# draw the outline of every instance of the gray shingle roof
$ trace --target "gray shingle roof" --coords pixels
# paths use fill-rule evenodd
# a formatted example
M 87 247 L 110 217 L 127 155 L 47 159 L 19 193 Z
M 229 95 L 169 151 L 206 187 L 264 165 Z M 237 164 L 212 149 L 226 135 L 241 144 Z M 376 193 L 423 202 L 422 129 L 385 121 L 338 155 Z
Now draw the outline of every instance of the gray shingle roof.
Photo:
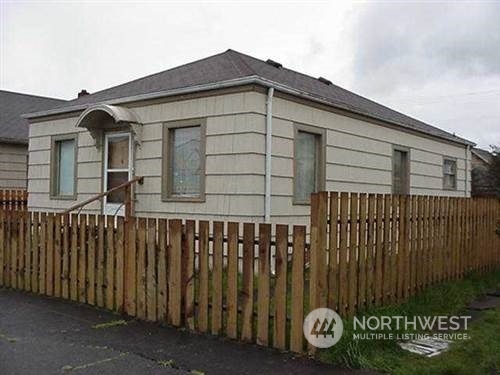
M 222 53 L 110 88 L 65 103 L 60 108 L 99 103 L 122 98 L 196 86 L 248 77 L 258 77 L 274 82 L 305 94 L 312 99 L 317 99 L 332 106 L 368 116 L 373 118 L 409 129 L 456 142 L 470 144 L 474 144 L 452 134 L 379 104 L 333 84 L 328 84 L 310 76 L 283 67 L 279 68 L 256 58 L 232 50 L 228 50 Z
M 485 162 L 488 164 L 491 164 L 493 159 L 493 154 L 490 152 L 486 150 L 479 148 L 472 148 L 471 150 L 473 154 L 477 155 L 480 158 Z
M 66 102 L 63 100 L 31 95 L 0 90 L 0 141 L 28 143 L 29 124 L 27 120 L 20 116 L 25 113 L 49 109 Z

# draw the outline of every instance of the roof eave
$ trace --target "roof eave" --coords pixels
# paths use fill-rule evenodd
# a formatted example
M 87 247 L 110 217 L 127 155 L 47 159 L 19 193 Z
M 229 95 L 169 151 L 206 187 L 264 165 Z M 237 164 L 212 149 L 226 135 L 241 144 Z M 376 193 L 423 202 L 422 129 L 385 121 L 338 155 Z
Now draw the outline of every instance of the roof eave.
M 0 137 L 0 143 L 4 143 L 20 145 L 28 145 L 28 139 L 12 138 L 8 138 Z
M 43 117 L 85 110 L 90 106 L 106 104 L 113 105 L 123 104 L 140 101 L 156 99 L 166 97 L 193 93 L 196 92 L 236 86 L 252 83 L 256 83 L 258 76 L 250 76 L 246 77 L 202 85 L 191 86 L 182 88 L 160 91 L 156 92 L 113 99 L 102 101 L 101 102 L 56 108 L 48 110 L 25 114 L 21 116 L 29 120 Z
M 337 103 L 333 104 L 328 99 L 313 95 L 261 77 L 256 75 L 218 82 L 181 88 L 125 97 L 103 101 L 102 102 L 57 108 L 48 110 L 25 114 L 21 117 L 31 120 L 38 118 L 61 114 L 86 110 L 89 106 L 104 104 L 114 105 L 156 99 L 173 96 L 188 94 L 196 92 L 212 90 L 250 84 L 258 84 L 267 87 L 273 87 L 280 91 L 329 106 L 340 109 L 390 124 L 399 126 L 432 137 L 470 146 L 476 146 L 474 142 L 454 136 L 446 137 L 410 128 L 407 125 L 393 121 L 389 121 L 352 108 L 348 106 L 343 106 Z

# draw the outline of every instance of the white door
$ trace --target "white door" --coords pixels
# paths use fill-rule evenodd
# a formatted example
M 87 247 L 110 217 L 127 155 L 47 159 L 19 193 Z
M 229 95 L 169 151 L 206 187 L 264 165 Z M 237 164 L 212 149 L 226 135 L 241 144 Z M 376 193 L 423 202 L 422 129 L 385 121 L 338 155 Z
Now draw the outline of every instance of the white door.
M 131 137 L 130 133 L 117 132 L 115 133 L 107 133 L 105 136 L 104 159 L 104 191 L 107 191 L 128 181 L 132 178 L 132 156 Z M 118 215 L 123 216 L 125 211 L 124 205 L 125 201 L 125 189 L 121 189 L 108 195 L 104 198 L 103 213 L 107 215 Z

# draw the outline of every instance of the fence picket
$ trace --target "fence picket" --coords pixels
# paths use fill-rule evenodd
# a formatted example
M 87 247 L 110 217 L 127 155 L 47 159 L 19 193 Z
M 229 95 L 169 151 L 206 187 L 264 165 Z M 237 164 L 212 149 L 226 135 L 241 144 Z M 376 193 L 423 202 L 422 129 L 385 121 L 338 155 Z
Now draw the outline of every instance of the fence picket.
M 328 231 L 329 233 L 329 255 L 328 284 L 328 307 L 336 311 L 337 311 L 339 304 L 339 262 L 338 258 L 339 254 L 338 246 L 339 232 L 338 224 L 339 216 L 338 212 L 339 204 L 339 194 L 333 191 L 330 195 L 330 205 L 329 218 L 330 218 Z
M 95 243 L 96 237 L 96 226 L 95 215 L 90 215 L 88 219 L 88 236 L 87 259 L 87 278 L 88 278 L 86 294 L 87 296 L 87 303 L 91 305 L 95 305 L 96 301 L 96 255 L 95 250 L 96 248 Z
M 25 220 L 26 218 L 25 227 L 25 276 L 24 274 L 25 279 L 24 284 L 25 282 L 25 290 L 31 293 L 32 289 L 31 283 L 32 265 L 32 235 L 31 237 L 32 229 L 32 217 L 30 212 L 25 212 Z M 2 263 L 0 259 L 0 268 L 2 268 Z M 2 281 L 2 277 L 0 275 L 0 285 Z M 2 249 L 0 250 L 0 258 L 1 258 Z M 2 220 L 0 213 L 0 221 Z
M 359 261 L 358 278 L 357 303 L 358 311 L 363 311 L 366 307 L 366 271 L 367 245 L 366 241 L 367 233 L 367 194 L 363 193 L 359 195 Z
M 146 319 L 146 218 L 138 218 L 137 239 L 137 269 L 136 280 L 137 284 L 136 289 L 137 293 L 136 312 L 138 318 L 142 319 Z
M 147 259 L 146 266 L 147 264 L 146 277 L 146 311 L 147 309 L 146 318 L 150 321 L 156 321 L 157 317 L 157 306 L 156 267 L 157 263 L 156 254 L 156 219 L 147 219 L 147 253 L 146 255 Z
M 12 220 L 12 225 L 11 223 L 12 228 L 10 242 L 10 262 L 10 286 L 13 288 L 17 288 L 18 262 L 18 247 L 19 225 L 19 212 L 14 210 L 11 214 Z
M 280 350 L 286 350 L 286 334 L 287 312 L 287 294 L 288 250 L 288 225 L 278 225 L 276 227 L 276 278 L 273 298 L 274 302 L 273 337 L 273 346 Z
M 25 239 L 25 214 L 23 211 L 19 211 L 19 220 L 18 253 L 18 273 L 17 277 L 18 279 L 17 283 L 19 289 L 25 289 L 24 281 L 25 273 L 25 244 L 26 246 Z
M 80 215 L 79 230 L 79 240 L 78 265 L 78 300 L 81 304 L 86 302 L 87 277 L 87 220 L 88 219 L 87 215 Z M 106 306 L 110 309 L 112 309 L 112 306 Z
M 228 247 L 227 274 L 227 334 L 229 338 L 236 339 L 238 332 L 238 283 L 238 248 L 239 224 L 235 222 L 230 222 L 228 225 L 228 239 L 227 237 Z
M 167 246 L 168 244 L 167 219 L 159 219 L 158 224 L 158 281 L 157 296 L 158 300 L 157 309 L 157 319 L 161 322 L 167 322 L 168 291 L 167 272 Z M 132 256 L 134 263 L 135 265 L 135 256 Z M 130 300 L 125 303 L 130 306 Z M 129 253 L 129 257 L 131 257 L 130 252 Z M 125 308 L 128 310 L 129 306 Z
M 350 197 L 349 234 L 349 258 L 348 262 L 349 266 L 348 271 L 348 316 L 351 317 L 355 315 L 356 311 L 356 300 L 358 265 L 357 255 L 358 215 L 358 193 L 352 193 Z
M 177 219 L 173 220 L 169 220 L 169 267 L 169 278 L 168 282 L 169 300 L 168 298 L 169 305 L 168 309 L 169 313 L 169 320 L 172 325 L 177 326 L 181 326 L 182 312 L 182 300 L 181 291 L 182 269 L 182 221 Z
M 6 214 L 5 211 L 0 209 L 0 285 L 5 285 L 4 278 L 4 264 L 6 257 L 6 251 L 7 253 L 6 245 L 4 240 L 6 232 L 5 228 L 6 218 L 5 219 Z M 1 194 L 0 197 L 1 199 Z
M 37 293 L 39 292 L 39 248 L 40 250 L 39 243 L 39 232 L 40 228 L 39 221 L 39 212 L 33 212 L 32 228 L 33 234 L 33 247 L 32 251 L 33 255 L 32 262 L 32 275 L 31 288 L 32 292 Z
M 199 285 L 198 316 L 199 314 L 198 329 L 202 332 L 207 332 L 209 325 L 208 319 L 209 319 L 209 221 L 200 221 L 199 224 Z
M 125 284 L 125 312 L 134 317 L 137 313 L 137 288 L 138 284 L 137 277 L 137 220 L 133 217 L 128 220 L 128 249 L 124 249 L 127 251 L 127 264 Z M 97 291 L 97 304 L 102 303 L 102 286 L 103 275 L 102 270 L 104 259 L 99 255 L 97 279 L 99 284 L 100 279 L 101 286 Z M 101 227 L 102 219 L 99 223 L 99 234 L 102 229 Z M 99 254 L 103 253 L 99 249 Z
M 105 257 L 105 216 L 99 215 L 97 221 L 97 231 L 98 235 L 97 244 L 97 261 L 96 284 L 96 302 L 99 307 L 104 307 L 105 303 L 105 272 L 106 268 Z M 131 235 L 135 235 L 135 231 L 132 231 Z M 130 289 L 135 291 L 135 287 Z
M 304 346 L 303 335 L 303 331 L 302 327 L 304 318 L 304 292 L 305 240 L 305 235 L 306 231 L 304 226 L 293 226 L 293 241 L 292 264 L 291 302 L 291 317 L 290 350 L 298 353 L 303 352 Z
M 341 315 L 345 316 L 347 311 L 348 297 L 348 281 L 347 277 L 348 261 L 348 208 L 349 204 L 348 197 L 348 193 L 341 193 L 340 200 L 340 230 L 339 235 L 340 239 L 339 260 L 339 311 Z
M 224 248 L 223 244 L 224 234 L 224 223 L 216 221 L 213 225 L 213 250 L 212 283 L 212 309 L 211 330 L 212 334 L 217 335 L 221 333 L 222 327 L 222 321 L 223 281 L 223 256 Z
M 253 320 L 254 308 L 253 300 L 254 260 L 255 248 L 254 250 L 255 226 L 253 223 L 244 223 L 243 228 L 243 273 L 242 277 L 243 281 L 241 294 L 242 308 L 242 322 L 241 339 L 244 341 L 253 341 Z
M 62 235 L 61 231 L 62 223 L 62 217 L 60 214 L 56 214 L 54 220 L 54 282 L 54 297 L 61 297 L 62 281 Z
M 187 327 L 193 331 L 195 328 L 195 258 L 195 220 L 187 220 L 186 223 L 185 237 L 186 235 L 185 244 L 186 244 L 184 256 L 182 261 L 185 263 L 186 276 L 185 285 L 185 291 L 184 314 Z
M 115 279 L 114 283 L 115 287 L 115 310 L 118 312 L 124 312 L 124 278 L 125 256 L 126 253 L 124 248 L 125 244 L 125 227 L 124 218 L 120 216 L 117 219 L 116 225 L 115 248 Z
M 383 205 L 384 200 L 383 195 L 377 193 L 376 198 L 376 233 L 375 237 L 376 241 L 375 266 L 375 289 L 374 287 L 375 294 L 375 306 L 379 306 L 381 304 L 383 295 L 383 263 L 384 259 L 383 248 L 384 235 L 383 228 L 383 214 L 384 210 Z
M 38 277 L 39 283 L 38 285 L 40 294 L 46 294 L 46 270 L 47 236 L 47 217 L 48 217 L 46 213 L 41 213 L 40 218 L 40 240 L 39 263 L 39 272 Z
M 391 275 L 394 270 L 391 267 L 391 257 L 392 255 L 390 242 L 391 226 L 391 222 L 390 218 L 391 212 L 391 196 L 387 193 L 384 197 L 383 231 L 383 253 L 382 257 L 383 261 L 382 272 L 383 277 L 382 294 L 382 304 L 389 302 L 390 303 L 391 298 L 390 287 Z
M 270 287 L 270 252 L 271 230 L 271 224 L 259 224 L 259 251 L 258 256 L 259 266 L 258 273 L 257 312 L 258 316 L 257 327 L 257 344 L 260 345 L 267 346 L 269 341 L 269 309 Z

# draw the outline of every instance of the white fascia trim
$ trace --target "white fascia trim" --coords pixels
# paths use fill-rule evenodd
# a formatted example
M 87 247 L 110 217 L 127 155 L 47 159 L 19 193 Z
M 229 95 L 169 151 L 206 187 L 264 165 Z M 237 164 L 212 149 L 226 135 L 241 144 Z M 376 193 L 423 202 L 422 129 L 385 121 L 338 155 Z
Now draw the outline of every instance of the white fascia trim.
M 459 139 L 455 140 L 410 128 L 404 124 L 396 122 L 379 119 L 370 114 L 337 103 L 333 105 L 328 99 L 317 96 L 314 96 L 306 92 L 254 75 L 246 77 L 213 83 L 163 91 L 113 99 L 107 100 L 101 102 L 60 108 L 26 114 L 20 116 L 27 119 L 33 119 L 46 116 L 55 115 L 76 111 L 81 111 L 86 109 L 87 107 L 102 104 L 122 104 L 144 100 L 148 100 L 203 91 L 232 87 L 247 84 L 258 84 L 268 88 L 273 87 L 279 91 L 303 98 L 329 106 L 345 110 L 352 113 L 361 115 L 398 126 L 436 138 L 445 140 L 461 144 L 476 146 L 473 142 L 466 140 Z

